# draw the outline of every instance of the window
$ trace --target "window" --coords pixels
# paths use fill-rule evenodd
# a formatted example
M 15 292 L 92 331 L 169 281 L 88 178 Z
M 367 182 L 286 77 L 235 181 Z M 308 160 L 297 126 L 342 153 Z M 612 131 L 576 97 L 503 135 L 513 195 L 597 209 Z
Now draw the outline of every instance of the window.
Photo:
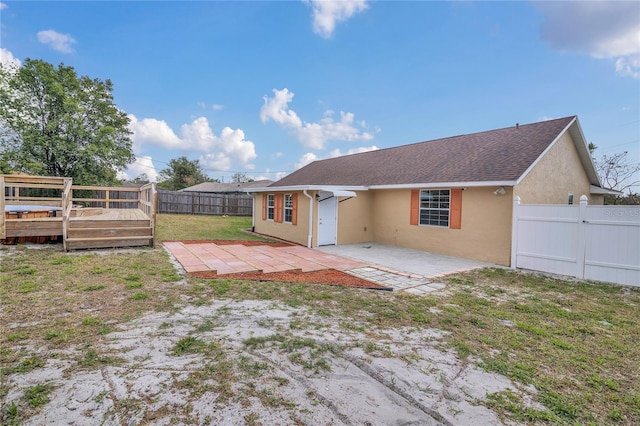
M 268 194 L 267 199 L 267 219 L 270 220 L 274 220 L 275 214 L 275 198 L 274 194 Z
M 284 222 L 287 223 L 292 223 L 293 213 L 293 196 L 290 194 L 285 194 L 284 197 Z
M 419 225 L 428 225 L 445 227 L 449 227 L 450 201 L 450 190 L 446 189 L 447 190 L 420 190 Z

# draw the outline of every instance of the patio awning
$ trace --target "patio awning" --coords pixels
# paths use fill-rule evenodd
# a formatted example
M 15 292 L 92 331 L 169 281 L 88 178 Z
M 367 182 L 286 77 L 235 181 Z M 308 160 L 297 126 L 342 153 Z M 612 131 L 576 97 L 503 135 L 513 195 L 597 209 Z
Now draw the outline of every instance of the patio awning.
M 357 196 L 356 192 L 352 191 L 345 190 L 327 189 L 323 189 L 320 191 L 330 193 L 337 197 L 341 196 L 348 197 L 355 197 Z

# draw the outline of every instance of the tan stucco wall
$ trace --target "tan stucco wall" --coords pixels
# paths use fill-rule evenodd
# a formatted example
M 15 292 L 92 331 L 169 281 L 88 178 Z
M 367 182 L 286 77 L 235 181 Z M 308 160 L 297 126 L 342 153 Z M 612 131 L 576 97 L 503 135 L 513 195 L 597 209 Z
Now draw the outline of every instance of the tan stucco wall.
M 485 187 L 481 188 L 467 188 L 462 193 L 462 220 L 461 229 L 453 229 L 430 226 L 409 225 L 411 190 L 381 190 L 371 191 L 372 207 L 373 241 L 384 244 L 406 247 L 436 253 L 473 259 L 509 266 L 511 243 L 511 219 L 513 192 L 510 187 L 505 188 L 506 194 L 502 196 L 493 195 L 496 187 Z
M 372 241 L 372 223 L 371 214 L 372 212 L 370 191 L 357 191 L 357 196 L 338 203 L 338 225 L 337 244 L 351 244 Z
M 514 189 L 514 195 L 520 196 L 522 204 L 567 204 L 569 192 L 574 194 L 574 204 L 579 204 L 580 195 L 587 195 L 590 204 L 602 204 L 603 197 L 590 197 L 590 183 L 569 132 L 565 133 L 550 150 L 534 167 Z
M 588 195 L 589 201 L 588 199 L 588 204 L 593 205 L 604 205 L 604 195 L 594 194 L 590 195 Z M 576 203 L 577 204 L 579 204 L 579 196 Z
M 274 237 L 306 246 L 308 237 L 308 229 L 309 199 L 301 192 L 294 192 L 298 194 L 297 217 L 297 225 L 293 225 L 289 223 L 277 223 L 272 220 L 262 220 L 262 205 L 263 197 L 261 192 L 254 195 L 255 202 L 254 209 L 254 226 L 257 233 Z

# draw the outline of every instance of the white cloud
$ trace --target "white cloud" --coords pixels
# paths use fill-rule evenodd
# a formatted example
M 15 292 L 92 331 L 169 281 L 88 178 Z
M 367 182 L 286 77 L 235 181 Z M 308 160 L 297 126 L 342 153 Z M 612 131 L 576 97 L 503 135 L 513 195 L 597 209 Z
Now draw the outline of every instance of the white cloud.
M 343 153 L 339 149 L 335 149 L 331 151 L 330 150 L 329 156 L 332 158 L 366 152 L 378 150 L 379 149 L 377 146 L 373 145 L 372 146 L 366 147 L 361 147 L 349 149 L 349 150 Z
M 223 153 L 209 153 L 211 154 L 200 155 L 199 161 L 203 168 L 206 169 L 218 171 L 225 171 L 230 170 L 232 165 L 231 160 L 228 156 Z
M 617 72 L 623 75 L 630 76 L 633 78 L 638 79 L 640 78 L 640 54 L 635 56 L 623 57 L 618 58 L 615 64 Z
M 318 160 L 318 159 L 317 155 L 311 152 L 310 152 L 303 154 L 298 161 L 294 166 L 294 170 L 300 169 L 301 168 L 314 161 Z
M 224 105 L 218 104 L 211 104 L 210 106 L 208 105 L 204 102 L 198 102 L 197 105 L 202 109 L 206 109 L 210 107 L 211 109 L 215 111 L 219 111 L 224 109 Z
M 257 157 L 255 150 L 255 144 L 251 141 L 245 139 L 244 131 L 240 129 L 223 128 L 219 136 L 214 134 L 207 119 L 203 117 L 198 118 L 189 124 L 182 124 L 180 136 L 177 136 L 165 121 L 149 118 L 139 120 L 133 115 L 129 115 L 130 121 L 129 129 L 133 132 L 132 138 L 134 147 L 134 152 L 139 153 L 147 146 L 156 146 L 168 149 L 202 153 L 202 162 L 209 168 L 217 170 L 229 170 L 232 164 L 239 164 L 248 169 L 255 167 L 251 162 Z
M 366 0 L 341 0 L 337 1 L 325 0 L 309 0 L 312 8 L 313 24 L 313 31 L 324 38 L 331 38 L 338 22 L 344 22 L 356 14 L 366 10 L 368 7 Z
M 263 98 L 265 102 L 260 111 L 260 117 L 262 122 L 265 123 L 270 119 L 283 127 L 296 128 L 302 127 L 302 122 L 295 112 L 292 110 L 288 109 L 288 103 L 292 101 L 294 93 L 289 91 L 287 88 L 281 90 L 273 89 L 274 97 L 269 99 L 266 95 Z
M 640 3 L 636 2 L 616 1 L 577 1 L 573 2 L 534 2 L 535 6 L 541 11 L 545 19 L 541 26 L 541 38 L 559 51 L 583 53 L 599 59 L 615 59 L 616 72 L 638 78 L 640 68 Z
M 372 151 L 380 149 L 374 145 L 367 147 L 359 147 L 350 149 L 344 153 L 337 149 L 330 151 L 328 158 L 333 158 L 348 155 Z M 318 155 L 312 152 L 307 152 L 300 157 L 296 163 L 294 163 L 293 168 L 295 170 L 299 169 L 315 161 L 323 159 L 325 157 L 318 157 Z M 284 172 L 277 178 L 279 179 L 283 177 L 288 173 Z
M 145 145 L 158 146 L 170 149 L 178 149 L 181 145 L 181 141 L 165 121 L 148 118 L 138 120 L 134 115 L 130 114 L 128 116 L 130 120 L 129 128 L 133 133 L 132 137 L 134 153 L 140 153 Z
M 22 66 L 21 61 L 13 56 L 12 52 L 4 48 L 0 48 L 0 64 L 6 67 L 18 68 Z
M 8 7 L 5 3 L 1 2 L 0 3 L 0 10 L 3 10 L 7 8 Z
M 283 128 L 290 130 L 303 146 L 314 149 L 323 149 L 328 140 L 349 141 L 371 140 L 374 136 L 365 130 L 366 123 L 362 121 L 357 124 L 354 120 L 354 113 L 340 111 L 340 121 L 333 120 L 333 110 L 325 111 L 324 116 L 318 123 L 303 122 L 294 110 L 289 108 L 288 104 L 293 100 L 294 93 L 285 88 L 281 90 L 273 89 L 274 97 L 264 96 L 264 104 L 259 112 L 262 123 L 272 120 Z
M 55 30 L 45 30 L 37 33 L 38 40 L 44 44 L 50 45 L 53 49 L 62 53 L 73 53 L 74 51 L 72 45 L 76 43 L 75 39 L 69 35 L 56 32 Z
M 158 173 L 154 166 L 152 161 L 152 157 L 147 156 L 136 157 L 136 161 L 128 166 L 124 173 L 121 173 L 117 176 L 121 179 L 132 180 L 145 173 L 151 182 L 157 182 L 158 178 Z

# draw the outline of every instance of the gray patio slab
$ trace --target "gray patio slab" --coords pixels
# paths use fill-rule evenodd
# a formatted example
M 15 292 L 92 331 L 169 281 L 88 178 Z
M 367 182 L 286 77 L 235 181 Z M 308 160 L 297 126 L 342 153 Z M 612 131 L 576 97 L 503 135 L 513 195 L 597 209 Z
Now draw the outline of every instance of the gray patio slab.
M 362 261 L 381 268 L 404 273 L 410 276 L 415 275 L 418 280 L 425 278 L 431 279 L 437 277 L 457 272 L 466 271 L 479 268 L 497 266 L 493 264 L 455 257 L 448 256 L 394 246 L 384 245 L 376 243 L 361 243 L 353 244 L 318 247 L 321 251 Z M 411 285 L 406 285 L 402 287 L 414 287 Z

